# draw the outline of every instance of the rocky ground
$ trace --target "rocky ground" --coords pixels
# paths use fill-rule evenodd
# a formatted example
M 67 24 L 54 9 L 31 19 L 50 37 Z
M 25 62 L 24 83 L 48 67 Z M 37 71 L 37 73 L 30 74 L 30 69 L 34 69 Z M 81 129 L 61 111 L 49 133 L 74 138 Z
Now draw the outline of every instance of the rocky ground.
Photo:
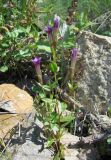
M 95 115 L 96 113 L 96 117 L 92 120 L 96 126 L 93 131 L 98 131 L 98 125 L 101 128 L 99 134 L 101 133 L 104 135 L 107 130 L 108 136 L 111 134 L 111 121 L 107 115 L 101 116 L 99 115 L 103 113 L 105 114 L 111 102 L 111 38 L 106 36 L 101 36 L 88 32 L 84 32 L 78 37 L 79 59 L 77 65 L 77 73 L 79 78 L 77 78 L 78 84 L 78 88 L 76 94 L 76 99 L 81 103 L 85 110 Z M 16 132 L 13 136 L 11 141 L 7 146 L 7 150 L 11 155 L 13 160 L 49 160 L 53 159 L 52 154 L 53 156 L 53 150 L 44 149 L 45 138 L 42 129 L 42 125 L 38 121 L 34 121 L 34 116 L 35 112 L 23 121 L 21 127 L 17 127 Z M 64 143 L 66 147 L 65 156 L 65 160 L 100 160 L 100 157 L 94 144 L 89 141 L 83 144 L 80 143 L 80 137 L 66 133 L 62 139 L 62 143 Z M 0 160 L 10 160 L 7 156 L 3 157 L 3 155 Z M 78 74 L 78 70 L 82 72 L 82 74 Z M 93 139 L 91 136 L 90 138 L 92 141 Z M 102 146 L 102 143 L 99 144 Z M 79 69 L 82 68 L 82 70 Z
M 23 124 L 20 131 L 21 134 L 19 138 L 19 133 L 17 129 L 16 132 L 12 138 L 10 144 L 7 149 L 9 153 L 10 153 L 13 160 L 52 160 L 53 158 L 53 150 L 44 149 L 45 137 L 43 136 L 43 132 L 41 128 L 40 129 L 41 124 L 39 122 L 37 126 L 37 124 L 33 122 L 33 116 L 31 116 L 28 120 L 27 122 L 23 123 Z M 65 155 L 65 160 L 97 160 L 98 156 L 98 154 L 96 148 L 93 147 L 95 146 L 89 145 L 80 145 L 79 142 L 79 137 L 69 134 L 71 133 L 67 133 L 63 136 L 62 141 L 62 143 L 65 144 L 66 148 Z M 4 159 L 4 160 L 8 160 L 6 156 Z M 3 160 L 3 157 L 0 159 Z
M 34 110 L 33 114 L 30 115 L 27 120 L 24 121 L 21 126 L 21 129 L 17 128 L 16 131 L 16 133 L 14 134 L 10 143 L 7 147 L 7 151 L 11 154 L 11 160 L 52 160 L 53 158 L 53 150 L 45 149 L 44 148 L 44 144 L 46 139 L 43 134 L 42 125 L 39 121 L 35 121 L 34 123 Z M 61 141 L 65 146 L 66 150 L 65 151 L 65 160 L 99 160 L 99 156 L 96 148 L 92 145 L 86 144 L 84 145 L 80 143 L 80 138 L 69 133 L 65 133 Z M 5 158 L 1 157 L 1 159 L 0 160 L 9 160 L 5 155 Z

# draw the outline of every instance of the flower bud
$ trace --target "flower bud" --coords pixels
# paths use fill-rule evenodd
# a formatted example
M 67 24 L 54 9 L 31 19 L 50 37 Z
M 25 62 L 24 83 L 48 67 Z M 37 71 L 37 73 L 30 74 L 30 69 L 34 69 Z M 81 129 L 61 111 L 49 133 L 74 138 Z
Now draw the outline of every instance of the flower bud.
M 54 26 L 53 27 L 55 31 L 59 31 L 58 30 L 60 26 L 60 17 L 56 15 L 55 14 L 54 21 Z
M 49 40 L 52 42 L 53 38 L 53 33 L 52 35 L 53 29 L 51 26 L 47 26 L 47 28 L 46 26 L 44 30 L 48 35 Z
M 41 68 L 40 67 L 41 57 L 35 57 L 32 61 L 35 67 L 36 72 L 38 77 L 39 82 L 42 84 L 43 84 L 42 75 Z

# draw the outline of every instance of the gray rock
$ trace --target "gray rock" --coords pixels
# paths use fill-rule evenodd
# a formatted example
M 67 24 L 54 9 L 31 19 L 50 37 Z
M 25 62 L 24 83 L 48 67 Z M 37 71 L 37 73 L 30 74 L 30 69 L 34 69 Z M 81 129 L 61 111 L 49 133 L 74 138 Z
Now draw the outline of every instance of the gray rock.
M 37 122 L 39 121 L 38 120 L 34 123 L 33 124 L 34 112 L 28 119 L 28 121 L 26 121 L 22 124 L 20 132 L 21 134 L 19 138 L 19 136 L 18 129 L 12 138 L 10 145 L 8 147 L 8 151 L 10 154 L 12 158 L 12 160 L 53 160 L 53 150 L 49 149 L 44 149 L 44 144 L 46 140 L 46 139 L 44 136 L 42 128 L 41 129 L 42 124 Z M 64 144 L 65 148 L 65 160 L 96 160 L 98 156 L 98 154 L 95 148 L 91 145 L 85 145 L 79 146 L 79 137 L 76 136 L 66 132 L 63 136 L 61 140 L 61 143 Z M 0 160 L 4 160 L 1 157 Z M 6 154 L 5 157 L 7 157 Z M 37 123 L 38 125 L 35 124 Z M 6 160 L 6 158 L 4 159 L 5 160 Z
M 79 51 L 81 62 L 83 65 L 83 74 L 80 78 L 78 82 L 78 88 L 76 96 L 79 101 L 90 110 L 91 110 L 94 112 L 102 111 L 106 111 L 107 109 L 107 107 L 111 106 L 111 37 L 97 35 L 90 32 L 82 32 L 79 37 L 77 44 L 78 42 Z
M 26 143 L 25 143 L 22 145 L 21 146 L 18 150 L 13 159 L 14 160 L 21 160 L 19 159 L 24 160 L 49 160 L 53 159 L 51 157 L 51 152 L 49 150 L 45 149 L 41 152 L 38 151 L 41 149 L 41 145 L 40 144 L 38 145 L 33 143 L 32 141 L 28 140 L 27 139 Z
M 89 144 L 81 145 L 80 144 L 80 140 L 78 136 L 72 135 L 69 133 L 65 133 L 62 138 L 61 140 L 62 144 L 64 144 L 66 146 L 65 153 L 65 160 L 97 160 L 99 157 L 98 153 L 96 149 L 95 147 L 94 149 L 94 146 Z
M 51 151 L 48 149 L 44 149 L 44 146 L 46 139 L 43 134 L 43 131 L 41 127 L 43 125 L 39 123 L 40 126 L 36 125 L 36 123 L 34 123 L 35 109 L 32 114 L 25 120 L 24 121 L 21 126 L 20 133 L 20 137 L 19 134 L 19 129 L 17 128 L 16 132 L 13 136 L 10 145 L 8 147 L 8 152 L 12 155 L 12 159 L 15 160 L 50 160 L 54 159 L 52 157 L 53 151 Z M 0 160 L 2 160 L 1 158 Z

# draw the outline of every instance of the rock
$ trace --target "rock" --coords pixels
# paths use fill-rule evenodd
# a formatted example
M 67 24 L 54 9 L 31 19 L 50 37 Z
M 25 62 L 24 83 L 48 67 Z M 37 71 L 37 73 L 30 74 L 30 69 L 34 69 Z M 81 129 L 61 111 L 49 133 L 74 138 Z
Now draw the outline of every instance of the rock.
M 110 134 L 111 132 L 111 118 L 106 115 L 99 115 L 98 117 L 97 115 L 98 120 L 98 124 L 104 128 L 104 130 L 109 132 Z
M 32 112 L 33 100 L 31 96 L 25 91 L 19 88 L 12 84 L 3 84 L 1 85 L 0 86 L 0 118 L 0 138 L 4 138 L 10 130 L 25 118 L 27 114 L 30 114 Z
M 65 144 L 66 148 L 69 144 L 73 144 L 73 145 L 78 143 L 79 141 L 79 137 L 71 134 L 69 133 L 65 133 L 62 138 L 61 140 L 62 144 Z
M 68 159 L 73 160 L 79 160 L 78 156 L 79 154 L 79 150 L 76 148 L 68 148 L 69 145 L 76 145 L 79 141 L 79 137 L 72 135 L 69 133 L 65 133 L 62 138 L 61 141 L 61 143 L 65 145 L 65 154 L 64 152 L 65 156 L 65 160 L 70 160 Z
M 38 151 L 41 150 L 42 145 L 38 143 L 39 144 L 36 144 L 33 142 L 29 140 L 25 140 L 27 141 L 22 145 L 19 145 L 21 146 L 17 148 L 17 153 L 13 156 L 13 160 L 21 160 L 19 159 L 24 160 L 51 160 L 54 158 L 51 158 L 51 152 L 47 149 L 45 149 L 41 152 Z
M 43 134 L 43 131 L 41 125 L 43 125 L 39 123 L 40 126 L 36 125 L 36 123 L 34 123 L 34 117 L 35 113 L 31 114 L 27 121 L 24 123 L 22 123 L 21 132 L 21 136 L 19 137 L 18 129 L 16 133 L 17 134 L 14 134 L 11 141 L 10 146 L 8 146 L 8 152 L 12 155 L 12 159 L 15 160 L 47 160 L 51 160 L 53 159 L 52 155 L 53 153 L 54 152 L 48 149 L 44 149 L 44 144 L 46 139 Z
M 39 128 L 36 126 L 27 132 L 25 140 L 23 144 L 19 144 L 18 142 L 18 146 L 12 145 L 11 146 L 9 149 L 13 156 L 13 159 L 16 160 L 22 159 L 25 160 L 31 160 L 29 159 L 35 160 L 35 157 L 38 160 L 49 160 L 53 159 L 52 154 L 54 153 L 47 149 L 42 150 L 41 149 L 44 142 L 42 132 L 41 134 L 40 128 Z M 79 137 L 72 135 L 69 133 L 65 133 L 63 137 L 62 138 L 61 142 L 65 145 L 65 160 L 87 160 L 88 157 L 88 160 L 96 160 L 97 156 L 97 152 L 96 151 L 92 146 L 82 147 L 78 147 L 77 143 L 79 142 Z M 13 152 L 16 150 L 15 155 Z M 40 150 L 42 151 L 41 153 Z
M 65 151 L 65 160 L 70 160 L 68 159 L 73 160 L 97 160 L 99 156 L 98 155 L 97 151 L 94 147 L 93 145 L 81 145 L 80 141 L 78 136 L 72 135 L 69 133 L 65 133 L 62 138 L 61 142 L 65 145 L 66 150 Z
M 0 101 L 10 101 L 15 110 L 15 113 L 20 113 L 18 114 L 23 113 L 21 114 L 26 113 L 32 111 L 33 100 L 31 96 L 25 91 L 19 88 L 12 84 L 3 84 L 1 85 L 0 86 Z
M 16 111 L 11 101 L 9 100 L 1 100 L 0 103 L 0 110 L 3 112 L 0 112 L 0 114 L 5 114 L 6 112 L 9 113 L 7 112 L 12 113 L 16 113 Z
M 107 109 L 111 104 L 111 37 L 97 35 L 90 32 L 84 31 L 86 32 L 82 32 L 78 38 L 77 43 L 78 43 L 79 51 L 81 62 L 83 65 L 83 73 L 81 77 L 79 78 L 78 83 L 78 88 L 76 96 L 77 100 L 78 100 L 86 107 L 91 111 L 96 112 L 101 111 L 105 112 Z

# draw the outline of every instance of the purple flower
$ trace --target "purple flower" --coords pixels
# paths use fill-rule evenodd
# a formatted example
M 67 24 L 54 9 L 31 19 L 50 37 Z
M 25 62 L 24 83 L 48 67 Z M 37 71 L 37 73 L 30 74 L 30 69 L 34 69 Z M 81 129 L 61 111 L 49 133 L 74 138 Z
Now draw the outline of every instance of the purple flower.
M 49 36 L 53 34 L 53 33 L 59 29 L 60 23 L 60 17 L 56 15 L 55 15 L 54 19 L 54 23 L 53 27 L 49 25 L 50 26 L 45 27 L 44 31 L 47 33 L 48 33 Z
M 49 34 L 52 34 L 53 28 L 50 26 L 46 26 L 48 27 L 45 27 L 44 31 Z
M 40 66 L 41 61 L 41 57 L 34 57 L 36 58 L 32 59 L 32 61 L 35 67 L 38 78 L 39 82 L 42 84 L 43 84 L 42 75 L 41 69 Z
M 77 48 L 73 48 L 72 51 L 71 57 L 71 61 L 75 61 L 77 58 L 77 52 L 78 52 Z
M 35 57 L 32 61 L 35 66 L 36 67 L 40 67 L 41 57 Z
M 55 14 L 53 26 L 50 26 L 50 25 L 46 27 L 45 28 L 44 30 L 47 34 L 48 32 L 48 36 L 50 43 L 51 41 L 50 45 L 51 43 L 51 48 L 55 49 L 56 51 L 57 41 L 58 41 L 57 34 L 59 30 L 60 22 L 60 17 L 56 15 Z
M 47 34 L 48 33 L 49 40 L 52 41 L 53 37 L 53 27 L 49 26 L 47 26 L 47 28 L 46 26 L 44 30 Z
M 58 30 L 60 25 L 60 17 L 56 15 L 55 14 L 54 21 L 54 27 L 53 25 L 54 30 Z
M 58 37 L 58 33 L 60 25 L 60 17 L 56 15 L 55 15 L 54 19 L 53 32 L 53 48 L 56 49 L 57 45 Z

